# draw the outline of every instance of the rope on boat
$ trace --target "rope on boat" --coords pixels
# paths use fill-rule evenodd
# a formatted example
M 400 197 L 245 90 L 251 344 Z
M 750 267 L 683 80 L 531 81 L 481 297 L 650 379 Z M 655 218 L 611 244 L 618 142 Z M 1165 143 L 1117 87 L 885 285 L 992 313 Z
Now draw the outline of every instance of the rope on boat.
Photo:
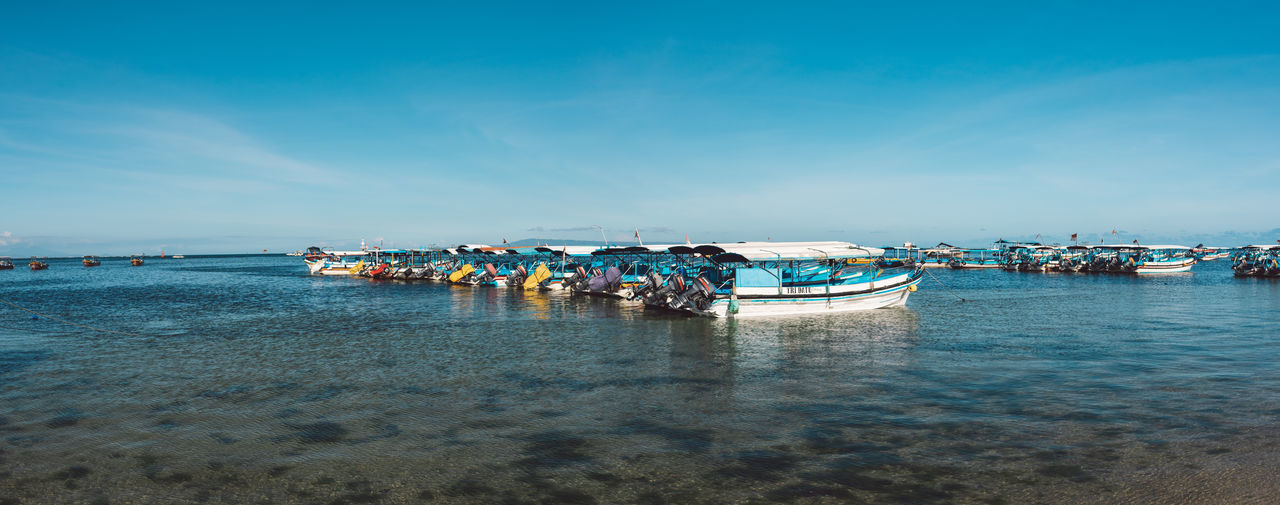
M 923 271 L 930 276 L 930 277 L 947 291 L 958 298 L 962 302 L 968 301 L 965 298 L 961 297 L 944 284 L 931 273 L 928 268 L 924 268 Z
M 111 330 L 95 327 L 78 323 L 39 312 L 17 304 L 5 299 L 0 298 L 0 302 L 6 304 L 37 316 L 70 325 L 99 332 L 122 335 L 133 336 L 143 336 L 142 334 L 136 333 Z

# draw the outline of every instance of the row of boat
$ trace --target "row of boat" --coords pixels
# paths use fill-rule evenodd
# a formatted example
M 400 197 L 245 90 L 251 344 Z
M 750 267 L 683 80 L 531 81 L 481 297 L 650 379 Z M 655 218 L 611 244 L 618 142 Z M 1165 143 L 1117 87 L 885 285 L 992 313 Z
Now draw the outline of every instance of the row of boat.
M 606 247 L 561 246 L 503 247 L 468 245 L 436 250 L 412 250 L 324 251 L 313 246 L 303 256 L 312 275 L 355 275 L 373 278 L 434 280 L 465 286 L 488 286 L 530 290 L 558 291 L 631 300 L 653 308 L 711 317 L 742 317 L 864 310 L 904 304 L 923 276 L 920 264 L 886 257 L 883 249 L 835 241 L 827 242 L 754 242 Z
M 1243 277 L 1280 277 L 1280 245 L 1251 245 L 1239 249 L 1232 256 L 1232 268 L 1235 275 Z
M 1051 245 L 1002 241 L 989 248 L 977 249 L 955 247 L 944 243 L 929 249 L 894 248 L 894 256 L 914 259 L 926 267 L 948 267 L 958 269 L 998 268 L 1011 271 L 1032 272 L 1073 272 L 1139 274 L 1187 272 L 1198 262 L 1224 258 L 1230 254 L 1226 248 L 1194 247 L 1175 245 Z
M 46 257 L 32 257 L 28 263 L 28 267 L 32 270 L 44 270 L 49 268 L 49 264 Z M 102 263 L 99 257 L 95 256 L 84 256 L 81 261 L 85 267 L 93 267 L 100 266 Z M 0 270 L 10 270 L 14 269 L 14 265 L 9 257 L 0 257 Z M 133 266 L 142 266 L 144 261 L 142 256 L 135 255 L 130 258 L 130 264 Z

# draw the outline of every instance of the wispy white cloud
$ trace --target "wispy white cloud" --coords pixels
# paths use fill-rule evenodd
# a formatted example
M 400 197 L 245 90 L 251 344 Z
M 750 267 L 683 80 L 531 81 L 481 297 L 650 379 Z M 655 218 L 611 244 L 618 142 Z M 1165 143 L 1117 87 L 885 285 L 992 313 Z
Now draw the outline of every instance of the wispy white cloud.
M 0 108 L 17 112 L 0 121 L 0 153 L 12 158 L 30 158 L 34 163 L 51 164 L 68 170 L 119 171 L 122 175 L 151 174 L 170 174 L 162 180 L 181 185 L 204 185 L 229 190 L 259 190 L 266 184 L 295 184 L 338 187 L 338 170 L 281 153 L 229 123 L 206 114 L 181 110 L 138 106 L 80 103 L 0 94 Z M 231 185 L 218 183 L 219 176 L 228 176 L 251 184 Z

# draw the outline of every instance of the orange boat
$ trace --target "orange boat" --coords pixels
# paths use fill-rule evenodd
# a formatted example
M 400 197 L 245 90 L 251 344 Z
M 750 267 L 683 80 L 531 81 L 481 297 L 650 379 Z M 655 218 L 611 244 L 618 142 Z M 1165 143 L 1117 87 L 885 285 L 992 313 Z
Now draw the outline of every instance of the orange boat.
M 30 270 L 46 270 L 49 266 L 47 262 L 41 260 L 42 258 L 33 257 L 29 263 Z
M 141 256 L 135 256 L 130 257 L 130 262 L 132 266 L 143 266 L 144 262 Z
M 82 260 L 85 267 L 93 267 L 101 265 L 101 261 L 95 256 L 84 256 Z

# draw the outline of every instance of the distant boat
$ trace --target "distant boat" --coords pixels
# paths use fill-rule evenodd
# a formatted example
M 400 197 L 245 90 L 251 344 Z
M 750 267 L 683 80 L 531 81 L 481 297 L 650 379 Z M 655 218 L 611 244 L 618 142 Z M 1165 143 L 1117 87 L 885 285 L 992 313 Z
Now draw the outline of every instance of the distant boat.
M 984 249 L 969 249 L 965 248 L 955 249 L 955 253 L 948 263 L 951 268 L 958 269 L 988 269 L 1001 268 L 1003 253 L 1001 249 L 995 247 Z
M 32 257 L 28 264 L 31 270 L 44 270 L 49 267 L 48 263 L 41 260 L 44 258 Z
M 101 261 L 95 256 L 87 256 L 89 255 L 83 257 L 82 262 L 85 267 L 95 267 L 101 265 Z
M 1228 258 L 1230 254 L 1229 248 L 1223 247 L 1210 247 L 1200 244 L 1191 248 L 1191 253 L 1200 261 L 1210 261 L 1220 259 Z
M 0 270 L 11 270 L 15 268 L 12 262 L 10 257 L 0 257 Z
M 142 266 L 144 263 L 142 256 L 135 255 L 130 257 L 130 262 L 132 266 Z
M 175 255 L 171 256 L 171 259 L 184 259 L 185 257 L 184 255 L 178 254 L 179 255 Z

